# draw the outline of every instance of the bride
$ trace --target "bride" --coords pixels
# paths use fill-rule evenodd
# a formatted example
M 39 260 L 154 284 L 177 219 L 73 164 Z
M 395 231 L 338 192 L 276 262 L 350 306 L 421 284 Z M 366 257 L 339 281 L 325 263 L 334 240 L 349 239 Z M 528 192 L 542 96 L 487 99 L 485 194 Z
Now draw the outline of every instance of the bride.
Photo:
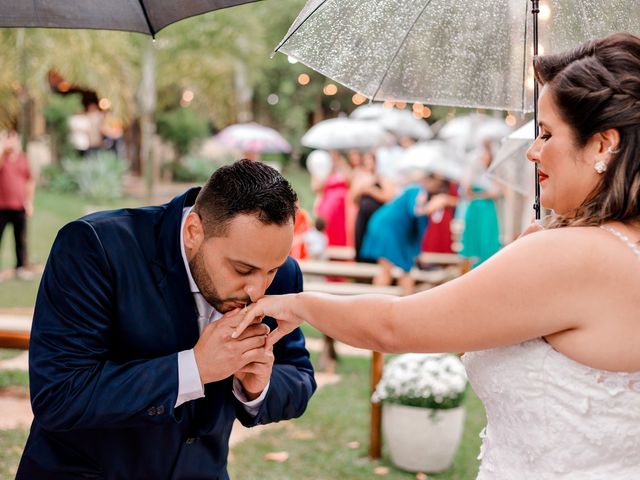
M 269 335 L 269 346 L 305 321 L 332 337 L 356 346 L 384 352 L 468 352 L 463 358 L 472 386 L 485 405 L 487 420 L 478 479 L 640 479 L 640 38 L 625 32 L 581 45 L 566 53 L 538 57 L 534 68 L 542 87 L 539 103 L 540 134 L 528 151 L 529 160 L 538 164 L 542 204 L 556 213 L 553 221 L 543 230 L 523 236 L 473 271 L 438 288 L 402 298 L 374 295 L 343 297 L 307 293 L 264 298 L 249 307 L 233 335 L 265 316 L 277 318 L 279 327 Z

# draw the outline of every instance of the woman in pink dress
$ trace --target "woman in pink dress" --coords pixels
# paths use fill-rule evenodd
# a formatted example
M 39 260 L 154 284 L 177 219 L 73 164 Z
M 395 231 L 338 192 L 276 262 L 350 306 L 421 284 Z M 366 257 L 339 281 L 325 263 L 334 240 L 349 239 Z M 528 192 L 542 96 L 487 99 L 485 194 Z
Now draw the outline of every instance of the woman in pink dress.
M 338 151 L 330 151 L 333 164 L 332 170 L 328 177 L 323 181 L 313 181 L 312 187 L 320 196 L 316 208 L 316 214 L 324 219 L 326 223 L 326 228 L 325 232 L 328 238 L 328 246 L 343 246 L 347 245 L 346 223 L 345 200 L 349 187 L 349 182 L 348 167 Z

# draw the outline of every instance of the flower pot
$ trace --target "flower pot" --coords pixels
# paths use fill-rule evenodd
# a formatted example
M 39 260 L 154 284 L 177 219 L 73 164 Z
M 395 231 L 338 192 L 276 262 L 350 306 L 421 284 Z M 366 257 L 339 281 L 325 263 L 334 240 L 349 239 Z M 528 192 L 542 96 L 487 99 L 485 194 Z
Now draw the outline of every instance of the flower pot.
M 414 472 L 440 472 L 449 468 L 452 463 L 460 443 L 463 431 L 465 414 L 464 407 L 437 410 L 401 405 L 385 402 L 383 406 L 382 428 L 385 442 L 388 447 L 392 463 L 401 469 Z

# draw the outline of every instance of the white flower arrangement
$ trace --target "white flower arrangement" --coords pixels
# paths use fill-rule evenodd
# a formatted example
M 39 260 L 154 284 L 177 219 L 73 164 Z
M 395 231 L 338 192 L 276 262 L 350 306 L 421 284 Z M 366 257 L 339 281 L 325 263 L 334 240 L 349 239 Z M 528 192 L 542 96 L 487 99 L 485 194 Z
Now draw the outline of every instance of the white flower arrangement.
M 467 376 L 463 365 L 458 356 L 451 354 L 418 354 L 412 353 L 400 355 L 391 359 L 384 367 L 383 374 L 372 397 L 373 401 L 377 403 L 383 401 L 400 404 L 435 409 L 446 409 L 458 407 L 463 401 L 467 383 Z

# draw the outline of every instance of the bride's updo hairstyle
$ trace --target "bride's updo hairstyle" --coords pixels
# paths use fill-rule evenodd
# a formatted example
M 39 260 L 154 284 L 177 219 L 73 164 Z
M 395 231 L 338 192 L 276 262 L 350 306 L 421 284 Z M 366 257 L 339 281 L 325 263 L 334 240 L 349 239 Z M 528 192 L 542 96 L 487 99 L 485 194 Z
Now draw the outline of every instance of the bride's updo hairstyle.
M 575 145 L 582 148 L 593 135 L 611 128 L 617 129 L 620 134 L 620 142 L 598 186 L 572 214 L 556 218 L 550 227 L 571 226 L 594 226 L 610 221 L 632 222 L 640 220 L 640 37 L 627 33 L 616 33 L 604 38 L 588 42 L 564 53 L 541 56 L 534 59 L 535 74 L 539 82 L 550 89 L 561 116 L 573 129 Z

